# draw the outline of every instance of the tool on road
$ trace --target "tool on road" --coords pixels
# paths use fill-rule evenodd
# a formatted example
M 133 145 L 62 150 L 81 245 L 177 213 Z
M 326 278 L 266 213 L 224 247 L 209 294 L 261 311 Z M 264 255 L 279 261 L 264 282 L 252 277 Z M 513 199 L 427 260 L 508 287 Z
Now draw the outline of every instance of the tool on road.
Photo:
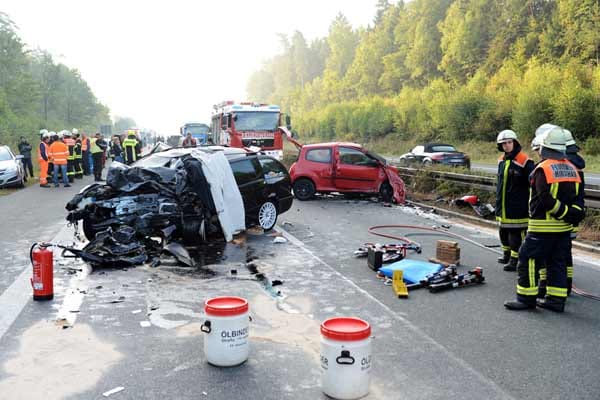
M 395 293 L 399 298 L 408 298 L 408 289 L 406 285 L 403 280 L 403 271 L 399 270 L 395 270 L 394 272 L 393 270 L 392 286 Z
M 428 287 L 431 293 L 436 293 L 445 290 L 452 289 L 474 284 L 483 284 L 485 280 L 481 266 L 469 271 L 467 273 L 458 275 L 451 277 L 448 281 L 439 283 L 430 284 Z
M 34 243 L 30 250 L 30 258 L 33 269 L 33 275 L 30 280 L 33 290 L 33 299 L 37 301 L 53 300 L 53 252 L 47 248 L 51 247 L 51 245 L 47 243 Z

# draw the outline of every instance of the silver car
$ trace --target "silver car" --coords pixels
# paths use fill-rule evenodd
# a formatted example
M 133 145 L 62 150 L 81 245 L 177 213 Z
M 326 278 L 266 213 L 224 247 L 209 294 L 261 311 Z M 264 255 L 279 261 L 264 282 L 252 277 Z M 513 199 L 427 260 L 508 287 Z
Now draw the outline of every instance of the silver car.
M 19 187 L 23 187 L 27 179 L 21 160 L 23 159 L 23 155 L 15 155 L 8 146 L 0 146 L 0 187 L 14 186 Z

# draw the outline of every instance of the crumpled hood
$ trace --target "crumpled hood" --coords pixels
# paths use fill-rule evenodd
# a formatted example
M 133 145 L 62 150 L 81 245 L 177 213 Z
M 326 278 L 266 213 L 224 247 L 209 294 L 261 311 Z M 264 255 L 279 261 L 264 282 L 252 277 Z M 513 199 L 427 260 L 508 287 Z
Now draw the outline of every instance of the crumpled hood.
M 406 195 L 404 182 L 398 174 L 398 169 L 392 166 L 386 165 L 383 167 L 389 182 L 393 190 L 393 195 L 394 201 L 398 204 L 404 204 L 405 202 Z

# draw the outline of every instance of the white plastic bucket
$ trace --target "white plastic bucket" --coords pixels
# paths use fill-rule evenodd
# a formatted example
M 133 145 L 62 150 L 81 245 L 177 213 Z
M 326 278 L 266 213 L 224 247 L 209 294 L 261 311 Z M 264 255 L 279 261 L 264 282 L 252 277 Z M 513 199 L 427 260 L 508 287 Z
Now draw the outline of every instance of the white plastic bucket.
M 321 324 L 321 347 L 320 354 L 322 377 L 322 389 L 325 394 L 333 398 L 343 400 L 357 399 L 365 396 L 369 393 L 371 362 L 371 327 L 367 322 L 357 318 L 342 317 L 328 319 Z
M 227 367 L 241 364 L 248 359 L 249 349 L 249 308 L 247 300 L 239 297 L 217 297 L 205 300 L 205 307 L 206 319 L 202 325 L 201 330 L 206 333 L 204 340 L 204 351 L 208 362 L 213 365 Z

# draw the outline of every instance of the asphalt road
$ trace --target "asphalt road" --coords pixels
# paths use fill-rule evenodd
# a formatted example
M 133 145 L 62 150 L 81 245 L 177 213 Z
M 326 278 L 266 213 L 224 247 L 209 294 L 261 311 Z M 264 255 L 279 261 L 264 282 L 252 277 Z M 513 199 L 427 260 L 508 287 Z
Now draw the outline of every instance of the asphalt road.
M 10 219 L 1 226 L 0 268 L 4 285 L 0 290 L 0 398 L 93 399 L 120 385 L 124 390 L 111 396 L 117 399 L 322 399 L 319 380 L 319 323 L 327 317 L 343 315 L 358 316 L 372 323 L 373 363 L 370 399 L 599 399 L 600 344 L 598 302 L 577 296 L 570 297 L 565 315 L 542 311 L 515 313 L 504 310 L 501 302 L 514 296 L 515 274 L 502 271 L 493 252 L 462 242 L 461 271 L 474 266 L 483 266 L 487 284 L 434 294 L 422 290 L 412 292 L 407 300 L 398 299 L 353 252 L 363 242 L 376 240 L 366 232 L 369 226 L 382 224 L 439 225 L 448 221 L 404 207 L 387 208 L 376 202 L 331 197 L 309 202 L 295 202 L 291 210 L 278 221 L 288 242 L 274 245 L 271 234 L 248 234 L 239 242 L 210 248 L 196 269 L 167 265 L 151 268 L 89 270 L 83 263 L 56 258 L 56 299 L 43 304 L 16 290 L 29 276 L 25 255 L 32 240 L 71 241 L 73 231 L 64 225 L 64 204 L 72 194 L 66 191 L 44 192 L 28 187 L 16 201 L 0 199 L 0 211 Z M 202 302 L 215 295 L 239 295 L 248 299 L 251 307 L 251 352 L 248 362 L 237 368 L 216 368 L 207 364 L 202 349 Z M 598 259 L 576 259 L 575 282 L 583 289 L 597 292 L 600 282 Z M 451 230 L 488 245 L 498 243 L 495 234 L 450 222 Z M 434 254 L 437 237 L 404 230 L 423 245 L 423 254 L 408 257 L 423 259 Z M 265 281 L 257 281 L 252 267 L 267 276 Z M 274 287 L 269 283 L 277 279 L 284 283 Z M 14 321 L 7 325 L 8 315 L 14 315 Z M 148 320 L 150 327 L 139 325 Z

